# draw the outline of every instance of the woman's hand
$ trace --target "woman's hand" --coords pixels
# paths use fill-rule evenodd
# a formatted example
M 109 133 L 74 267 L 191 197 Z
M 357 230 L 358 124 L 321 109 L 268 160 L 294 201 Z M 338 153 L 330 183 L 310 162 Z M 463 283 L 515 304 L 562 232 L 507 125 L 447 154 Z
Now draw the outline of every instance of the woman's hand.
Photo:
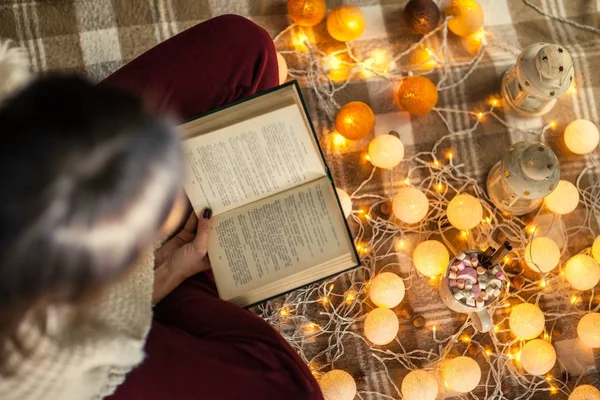
M 207 255 L 209 234 L 212 226 L 211 221 L 212 213 L 211 209 L 205 209 L 200 219 L 192 212 L 183 228 L 171 239 L 158 249 L 155 255 L 155 275 L 153 301 L 155 305 L 186 279 L 211 267 Z

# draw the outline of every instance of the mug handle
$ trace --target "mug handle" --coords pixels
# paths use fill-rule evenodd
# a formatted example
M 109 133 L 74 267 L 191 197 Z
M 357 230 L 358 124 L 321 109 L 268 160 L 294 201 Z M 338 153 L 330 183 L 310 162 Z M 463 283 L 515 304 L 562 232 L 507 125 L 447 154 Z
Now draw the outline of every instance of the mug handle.
M 469 314 L 472 319 L 476 330 L 482 333 L 486 333 L 491 329 L 492 325 L 490 317 L 486 308 L 477 312 Z

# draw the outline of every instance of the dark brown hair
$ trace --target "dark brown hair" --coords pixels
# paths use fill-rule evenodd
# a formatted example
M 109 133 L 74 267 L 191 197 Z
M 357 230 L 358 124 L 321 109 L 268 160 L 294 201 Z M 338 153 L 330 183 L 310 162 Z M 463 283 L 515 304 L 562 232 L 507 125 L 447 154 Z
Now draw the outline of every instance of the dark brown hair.
M 5 346 L 27 314 L 41 304 L 77 302 L 92 290 L 120 277 L 142 250 L 151 244 L 173 203 L 180 184 L 181 164 L 179 141 L 168 123 L 146 111 L 138 97 L 115 88 L 92 85 L 81 78 L 50 76 L 36 81 L 0 106 L 0 351 Z

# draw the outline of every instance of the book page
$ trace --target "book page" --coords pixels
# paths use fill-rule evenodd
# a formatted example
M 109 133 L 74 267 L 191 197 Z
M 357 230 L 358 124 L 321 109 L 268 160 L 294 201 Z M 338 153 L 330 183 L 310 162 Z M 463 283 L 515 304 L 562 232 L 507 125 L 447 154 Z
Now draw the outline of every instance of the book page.
M 314 181 L 220 215 L 215 217 L 209 245 L 209 256 L 221 298 L 228 300 L 247 292 L 344 255 L 351 253 L 353 244 L 348 237 L 344 221 L 331 184 L 326 177 Z
M 308 131 L 299 107 L 295 105 L 291 105 L 218 130 L 188 139 L 183 142 L 186 168 L 186 175 L 184 186 L 192 205 L 198 214 L 207 206 L 217 215 L 311 181 L 326 175 L 322 159 L 316 150 L 312 133 Z

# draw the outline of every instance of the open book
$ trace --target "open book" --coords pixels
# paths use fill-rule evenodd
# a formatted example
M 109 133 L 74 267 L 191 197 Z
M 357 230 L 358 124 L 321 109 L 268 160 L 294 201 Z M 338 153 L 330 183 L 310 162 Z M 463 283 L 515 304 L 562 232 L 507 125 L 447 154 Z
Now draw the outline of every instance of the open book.
M 186 165 L 185 190 L 198 216 L 207 206 L 213 210 L 213 225 L 208 252 L 220 297 L 241 306 L 247 306 L 284 293 L 359 265 L 360 261 L 311 123 L 308 117 L 297 82 L 287 84 L 217 110 L 181 125 Z

